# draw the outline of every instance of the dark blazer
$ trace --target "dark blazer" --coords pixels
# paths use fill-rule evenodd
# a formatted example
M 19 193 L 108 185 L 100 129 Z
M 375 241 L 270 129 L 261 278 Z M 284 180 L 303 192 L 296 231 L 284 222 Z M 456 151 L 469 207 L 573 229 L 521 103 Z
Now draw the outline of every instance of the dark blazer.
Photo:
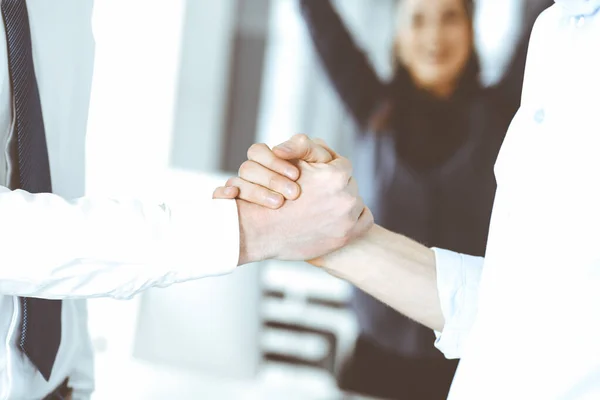
M 328 0 L 301 0 L 301 9 L 315 47 L 332 84 L 358 125 L 354 163 L 356 176 L 364 198 L 374 213 L 377 223 L 388 229 L 408 236 L 428 246 L 439 247 L 474 255 L 484 255 L 495 188 L 493 166 L 507 128 L 519 105 L 528 38 L 535 18 L 531 17 L 525 27 L 525 35 L 503 80 L 493 88 L 482 88 L 478 82 L 478 62 L 473 54 L 455 94 L 449 100 L 438 100 L 414 86 L 407 72 L 399 66 L 392 82 L 381 82 L 364 53 L 357 47 L 344 24 Z M 442 357 L 432 346 L 433 336 L 431 330 L 411 321 L 363 292 L 357 291 L 354 297 L 354 304 L 362 332 L 384 347 L 409 357 Z M 376 133 L 369 130 L 369 122 L 383 104 L 393 104 L 386 129 Z M 545 1 L 534 16 L 552 1 Z

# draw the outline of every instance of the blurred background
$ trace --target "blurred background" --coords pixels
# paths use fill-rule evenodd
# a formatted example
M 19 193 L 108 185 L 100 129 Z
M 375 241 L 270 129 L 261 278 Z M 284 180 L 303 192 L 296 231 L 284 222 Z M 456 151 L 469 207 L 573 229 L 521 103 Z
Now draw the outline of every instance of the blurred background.
M 324 0 L 303 15 L 300 0 L 168 0 L 96 0 L 93 23 L 96 40 L 96 63 L 89 122 L 87 184 L 88 194 L 134 195 L 164 169 L 182 171 L 179 183 L 184 188 L 190 175 L 202 177 L 207 196 L 244 162 L 247 148 L 256 141 L 274 145 L 299 132 L 325 139 L 331 146 L 352 159 L 357 156 L 356 133 L 365 129 L 344 102 L 344 92 L 333 86 L 332 69 L 341 70 L 355 61 L 342 59 L 328 71 L 323 61 L 336 45 L 316 47 L 322 27 L 335 26 L 330 20 L 318 20 Z M 343 382 L 343 373 L 356 351 L 356 342 L 363 329 L 352 304 L 355 292 L 349 285 L 303 263 L 268 262 L 243 267 L 231 275 L 151 290 L 129 301 L 94 299 L 89 301 L 90 327 L 97 356 L 97 392 L 93 399 L 288 399 L 319 400 L 354 398 L 419 398 L 370 392 Z M 477 0 L 473 17 L 474 41 L 481 66 L 477 79 L 485 89 L 501 81 L 517 51 L 543 1 L 531 0 Z M 396 64 L 392 55 L 401 11 L 408 13 L 411 6 L 398 8 L 397 0 L 331 0 L 331 4 L 358 47 L 362 49 L 381 82 L 393 80 Z M 372 373 L 390 373 L 387 364 L 374 361 L 367 363 Z M 440 63 L 451 55 L 433 50 Z M 137 152 L 136 163 L 131 164 L 130 152 Z M 359 78 L 355 83 L 360 94 L 363 87 Z M 433 348 L 433 332 L 427 339 Z

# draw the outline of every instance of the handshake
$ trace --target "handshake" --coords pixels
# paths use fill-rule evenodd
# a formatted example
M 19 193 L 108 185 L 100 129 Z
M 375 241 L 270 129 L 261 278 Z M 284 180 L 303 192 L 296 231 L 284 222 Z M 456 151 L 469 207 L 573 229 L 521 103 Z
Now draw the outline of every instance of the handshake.
M 286 142 L 271 149 L 263 144 L 253 145 L 248 152 L 248 159 L 240 168 L 238 177 L 228 180 L 225 187 L 216 188 L 213 198 L 237 199 L 240 231 L 240 256 L 238 265 L 269 259 L 292 260 L 305 260 L 350 283 L 410 318 L 435 330 L 443 331 L 444 321 L 437 285 L 436 262 L 433 250 L 402 235 L 394 233 L 374 224 L 373 216 L 358 195 L 358 187 L 352 176 L 351 162 L 332 151 L 324 142 L 310 139 L 304 135 L 296 135 Z
M 255 144 L 248 151 L 248 160 L 241 165 L 238 177 L 229 179 L 224 187 L 219 187 L 214 191 L 213 198 L 226 199 L 237 198 L 240 230 L 240 250 L 239 265 L 268 259 L 291 260 L 306 260 L 319 266 L 321 258 L 345 246 L 368 231 L 373 225 L 373 216 L 358 195 L 358 187 L 352 175 L 352 166 L 349 160 L 338 155 L 321 140 L 312 140 L 305 135 L 297 135 L 272 149 L 264 144 Z

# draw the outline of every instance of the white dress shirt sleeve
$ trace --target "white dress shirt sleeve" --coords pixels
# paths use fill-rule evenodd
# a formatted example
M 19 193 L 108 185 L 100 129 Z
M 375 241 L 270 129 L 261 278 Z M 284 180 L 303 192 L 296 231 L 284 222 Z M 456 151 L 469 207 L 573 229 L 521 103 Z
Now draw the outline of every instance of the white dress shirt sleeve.
M 436 337 L 435 346 L 449 359 L 460 358 L 465 339 L 472 327 L 477 311 L 479 292 L 479 287 L 483 266 L 484 258 L 471 256 L 437 248 L 433 248 L 436 260 L 437 284 L 442 312 L 445 319 L 445 324 L 442 332 L 435 332 Z
M 236 202 L 232 200 L 214 200 L 207 196 L 174 196 L 168 203 L 147 200 L 91 198 L 87 197 L 68 201 L 54 194 L 31 194 L 20 190 L 12 191 L 0 185 L 0 294 L 56 299 L 98 297 L 129 298 L 141 291 L 154 286 L 164 286 L 188 280 L 229 273 L 237 267 L 239 255 L 239 226 Z

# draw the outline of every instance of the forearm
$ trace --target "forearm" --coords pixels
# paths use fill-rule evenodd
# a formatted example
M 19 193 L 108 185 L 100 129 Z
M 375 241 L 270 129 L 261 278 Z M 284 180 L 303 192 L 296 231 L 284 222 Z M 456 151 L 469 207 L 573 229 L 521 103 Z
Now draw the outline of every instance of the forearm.
M 170 198 L 162 202 L 149 197 L 145 200 L 122 199 L 116 200 L 86 197 L 69 201 L 52 194 L 31 194 L 20 191 L 12 192 L 0 186 L 0 219 L 4 227 L 0 232 L 0 294 L 60 299 L 65 298 L 104 297 L 127 298 L 151 286 L 164 286 L 183 281 L 230 272 L 238 265 L 239 237 L 237 212 L 235 202 L 226 200 L 213 200 L 198 193 L 183 194 L 165 193 Z
M 444 321 L 436 281 L 435 255 L 432 250 L 414 241 L 376 225 L 365 236 L 339 251 L 323 258 L 319 263 L 332 274 L 346 280 L 410 318 L 437 331 L 443 331 Z

